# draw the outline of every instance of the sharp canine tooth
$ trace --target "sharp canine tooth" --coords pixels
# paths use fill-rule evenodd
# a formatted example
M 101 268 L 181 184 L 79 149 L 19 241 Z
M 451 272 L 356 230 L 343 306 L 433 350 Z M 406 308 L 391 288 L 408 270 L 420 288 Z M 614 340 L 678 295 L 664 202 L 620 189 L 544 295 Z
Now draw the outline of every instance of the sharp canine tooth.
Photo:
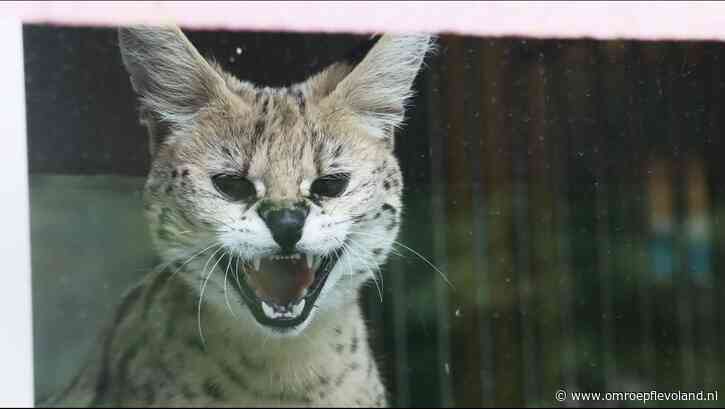
M 306 300 L 302 299 L 297 305 L 293 306 L 292 310 L 292 314 L 295 316 L 299 316 L 302 312 L 305 306 L 306 302 Z
M 255 270 L 259 270 L 260 269 L 261 259 L 258 257 L 257 257 L 253 259 L 253 262 Z
M 267 304 L 266 302 L 262 302 L 262 307 L 264 314 L 271 318 L 274 318 L 276 315 L 272 307 Z
M 311 269 L 313 268 L 314 262 L 315 257 L 312 255 L 308 253 L 306 255 L 306 260 L 308 268 Z

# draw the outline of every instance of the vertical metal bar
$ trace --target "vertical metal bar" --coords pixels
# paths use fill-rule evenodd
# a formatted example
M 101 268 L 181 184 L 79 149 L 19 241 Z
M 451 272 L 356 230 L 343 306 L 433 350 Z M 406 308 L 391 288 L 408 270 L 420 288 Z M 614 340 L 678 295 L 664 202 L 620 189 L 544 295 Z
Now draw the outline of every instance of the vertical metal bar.
M 597 89 L 597 104 L 596 113 L 599 130 L 596 135 L 594 154 L 595 192 L 595 200 L 597 255 L 600 286 L 600 299 L 602 346 L 603 384 L 606 391 L 614 390 L 611 385 L 617 380 L 616 373 L 616 355 L 614 351 L 614 316 L 612 294 L 612 283 L 615 279 L 612 269 L 612 245 L 610 237 L 610 223 L 611 219 L 609 210 L 610 204 L 609 189 L 611 175 L 608 160 L 610 153 L 607 135 L 612 135 L 606 116 L 605 102 L 609 102 L 618 96 L 605 93 L 606 89 L 604 85 L 610 69 L 610 65 L 617 62 L 606 59 L 605 50 L 601 45 L 596 51 L 597 64 L 599 68 L 595 80 Z
M 657 358 L 654 341 L 653 288 L 653 272 L 650 266 L 647 250 L 648 234 L 646 198 L 649 193 L 646 177 L 650 174 L 649 153 L 644 151 L 647 147 L 645 140 L 646 136 L 645 124 L 649 120 L 642 111 L 636 108 L 647 102 L 644 85 L 652 64 L 645 60 L 643 47 L 637 47 L 635 57 L 638 64 L 634 69 L 632 81 L 634 90 L 634 94 L 628 105 L 631 112 L 632 140 L 637 142 L 632 158 L 635 165 L 632 171 L 632 183 L 630 187 L 630 194 L 634 197 L 639 197 L 638 201 L 633 204 L 631 213 L 634 215 L 630 221 L 633 227 L 631 231 L 633 244 L 632 271 L 637 279 L 641 333 L 641 346 L 643 359 L 642 378 L 646 382 L 654 385 L 657 365 Z
M 640 54 L 636 44 L 629 42 L 613 42 L 604 47 L 607 55 L 605 82 L 602 111 L 607 118 L 608 124 L 606 133 L 609 141 L 609 155 L 617 161 L 612 163 L 611 173 L 615 176 L 609 186 L 610 208 L 614 213 L 610 215 L 613 225 L 610 231 L 612 247 L 610 268 L 614 268 L 612 288 L 618 301 L 611 306 L 618 325 L 612 328 L 612 332 L 619 326 L 628 329 L 617 338 L 618 333 L 610 333 L 617 342 L 613 357 L 618 359 L 610 370 L 619 374 L 632 374 L 633 379 L 647 383 L 652 372 L 651 353 L 651 319 L 642 317 L 649 316 L 649 310 L 643 310 L 642 294 L 646 291 L 640 289 L 650 273 L 644 270 L 645 262 L 644 245 L 648 239 L 643 235 L 646 217 L 642 207 L 644 168 L 642 161 L 646 147 L 642 130 L 642 112 L 638 85 L 639 79 Z M 638 343 L 642 353 L 635 353 L 636 359 L 629 359 Z
M 470 156 L 472 197 L 471 201 L 472 213 L 472 267 L 474 275 L 476 314 L 475 318 L 478 322 L 479 353 L 480 357 L 478 364 L 480 376 L 480 401 L 482 406 L 486 407 L 493 406 L 495 375 L 492 364 L 494 360 L 492 348 L 493 340 L 490 325 L 486 312 L 490 310 L 488 268 L 488 255 L 486 251 L 487 229 L 485 218 L 487 207 L 487 201 L 483 190 L 482 171 L 482 154 L 481 149 L 485 136 L 485 130 L 480 122 L 482 114 L 482 100 L 488 96 L 482 94 L 481 45 L 483 40 L 479 38 L 473 38 L 467 41 L 465 53 L 466 83 L 465 113 L 466 119 L 465 133 L 467 140 L 468 152 Z
M 683 224 L 685 218 L 684 211 L 681 207 L 678 211 L 677 223 L 674 232 L 676 239 L 675 249 L 679 263 L 676 267 L 673 292 L 677 294 L 673 301 L 676 306 L 676 313 L 679 348 L 678 354 L 680 359 L 679 366 L 680 372 L 674 375 L 675 385 L 680 385 L 685 391 L 690 392 L 695 390 L 697 372 L 693 346 L 694 340 L 694 320 L 692 304 L 694 300 L 692 296 L 695 291 L 690 275 L 690 270 L 687 266 L 688 261 L 686 249 L 688 242 Z M 675 159 L 673 168 L 677 169 L 674 179 L 678 185 L 677 198 L 680 203 L 690 187 L 685 187 L 687 166 L 682 159 L 682 155 L 678 155 Z
M 714 288 L 711 216 L 712 210 L 711 192 L 707 185 L 708 178 L 704 153 L 708 128 L 710 93 L 712 86 L 712 62 L 710 48 L 704 44 L 694 44 L 687 56 L 680 75 L 688 81 L 688 98 L 694 102 L 686 106 L 691 110 L 688 116 L 694 123 L 697 138 L 693 140 L 688 150 L 690 154 L 688 166 L 688 188 L 687 202 L 688 216 L 685 227 L 688 240 L 687 251 L 688 266 L 696 297 L 692 297 L 691 310 L 693 325 L 693 340 L 692 349 L 696 373 L 695 388 L 704 388 L 708 381 L 708 374 L 712 366 L 712 356 L 713 322 Z
M 573 274 L 571 264 L 571 244 L 570 240 L 572 232 L 570 224 L 571 216 L 569 201 L 568 155 L 572 137 L 567 130 L 567 121 L 566 114 L 568 106 L 566 95 L 568 88 L 565 84 L 564 72 L 566 68 L 566 63 L 563 59 L 566 44 L 558 43 L 562 49 L 556 65 L 553 69 L 552 82 L 556 100 L 552 107 L 550 116 L 553 122 L 552 126 L 556 128 L 562 136 L 562 141 L 551 146 L 552 169 L 553 179 L 557 181 L 554 187 L 554 195 L 557 201 L 555 209 L 555 221 L 558 228 L 556 240 L 557 256 L 560 274 L 560 282 L 558 298 L 560 305 L 561 314 L 562 352 L 560 356 L 562 371 L 562 388 L 568 392 L 577 391 L 578 387 L 576 332 L 574 321 L 574 299 L 573 295 L 574 285 Z M 566 401 L 565 405 L 573 406 L 577 403 Z
M 719 320 L 718 312 L 723 310 L 719 304 L 722 297 L 719 297 L 723 290 L 719 282 L 722 274 L 716 274 L 722 271 L 722 241 L 723 221 L 720 215 L 723 196 L 719 193 L 722 188 L 722 168 L 719 159 L 722 149 L 721 125 L 723 98 L 721 52 L 723 48 L 721 44 L 712 44 L 707 46 L 708 56 L 703 63 L 708 70 L 705 82 L 707 93 L 706 113 L 707 117 L 703 139 L 702 153 L 706 167 L 706 176 L 705 187 L 707 191 L 710 233 L 708 240 L 709 250 L 711 255 L 710 274 L 712 282 L 709 288 L 708 295 L 700 304 L 699 313 L 701 317 L 702 337 L 704 341 L 704 358 L 705 362 L 703 387 L 707 390 L 711 391 L 717 389 L 722 375 L 720 369 L 724 366 L 717 351 L 722 343 L 721 332 L 723 327 Z
M 501 274 L 499 265 L 504 246 L 499 243 L 506 239 L 505 227 L 501 221 L 502 215 L 499 209 L 506 186 L 499 186 L 498 173 L 494 171 L 494 159 L 499 155 L 501 147 L 499 143 L 505 124 L 508 106 L 504 91 L 507 80 L 507 69 L 510 64 L 507 53 L 508 42 L 498 39 L 481 40 L 479 52 L 480 72 L 480 121 L 481 137 L 478 148 L 479 153 L 478 166 L 481 194 L 485 196 L 486 208 L 476 206 L 481 225 L 485 229 L 483 234 L 482 251 L 488 256 L 481 261 L 486 271 L 486 287 L 479 288 L 479 299 L 486 299 L 481 311 L 482 323 L 489 335 L 485 339 L 483 333 L 481 340 L 488 339 L 489 349 L 481 358 L 489 357 L 482 365 L 482 383 L 483 403 L 487 406 L 496 406 L 501 400 L 496 398 L 502 394 L 501 383 L 508 384 L 510 378 L 502 377 L 503 371 L 498 371 L 500 358 L 510 346 L 500 347 L 501 332 L 497 330 L 502 304 L 500 288 Z
M 514 57 L 515 41 L 498 39 L 486 42 L 482 50 L 483 84 L 486 97 L 485 113 L 482 117 L 486 138 L 482 148 L 483 176 L 488 194 L 487 230 L 489 239 L 487 252 L 492 255 L 489 266 L 490 297 L 492 309 L 490 317 L 492 332 L 494 336 L 496 379 L 496 406 L 522 405 L 521 382 L 520 330 L 518 312 L 518 295 L 512 262 L 515 255 L 512 247 L 513 241 L 512 198 L 511 131 L 512 116 L 510 102 L 510 83 Z
M 692 367 L 694 379 L 689 382 L 691 388 L 703 388 L 707 380 L 707 374 L 710 364 L 707 360 L 710 350 L 712 335 L 712 300 L 713 296 L 712 285 L 710 226 L 710 207 L 709 192 L 706 185 L 706 176 L 702 157 L 696 153 L 692 153 L 688 159 L 685 169 L 688 189 L 686 201 L 687 214 L 684 237 L 687 241 L 686 246 L 686 271 L 690 277 L 691 283 L 691 293 L 687 296 L 691 301 L 690 307 L 691 333 L 692 343 L 689 347 L 692 361 Z
M 527 62 L 521 61 L 515 67 L 515 77 L 512 88 L 512 97 L 510 107 L 513 117 L 518 118 L 512 125 L 512 204 L 514 243 L 514 257 L 512 262 L 516 277 L 519 303 L 518 310 L 520 319 L 522 368 L 522 399 L 525 406 L 536 405 L 538 395 L 538 355 L 536 351 L 536 321 L 532 315 L 532 306 L 535 302 L 535 293 L 531 271 L 530 248 L 529 193 L 528 179 L 529 171 L 528 167 L 529 139 L 531 116 L 528 90 L 530 89 L 529 79 L 530 75 Z M 519 53 L 525 54 L 529 46 L 527 42 L 520 45 Z
M 550 151 L 561 142 L 557 137 L 561 134 L 555 130 L 552 112 L 553 107 L 552 66 L 556 60 L 556 52 L 553 42 L 548 40 L 539 46 L 538 51 L 529 69 L 529 109 L 530 121 L 528 142 L 529 148 L 529 161 L 530 195 L 529 208 L 532 233 L 531 268 L 532 283 L 537 294 L 537 318 L 539 330 L 537 342 L 540 356 L 540 406 L 553 402 L 555 392 L 561 388 L 561 366 L 558 358 L 562 355 L 561 341 L 561 310 L 559 305 L 552 300 L 553 295 L 558 294 L 560 273 L 557 262 L 556 248 L 551 244 L 556 242 L 558 231 L 554 223 L 556 199 L 554 189 L 558 182 L 552 173 L 553 161 Z
M 715 388 L 719 386 L 725 377 L 725 348 L 721 348 L 725 343 L 725 299 L 720 295 L 725 294 L 725 246 L 725 167 L 721 158 L 721 154 L 725 149 L 725 141 L 722 137 L 723 125 L 723 118 L 725 118 L 725 80 L 722 76 L 723 63 L 725 59 L 725 49 L 719 44 L 715 57 L 712 92 L 713 104 L 711 118 L 715 119 L 711 122 L 707 148 L 709 161 L 711 165 L 710 184 L 713 194 L 713 200 L 716 204 L 713 209 L 713 224 L 715 232 L 715 246 L 714 268 L 716 272 L 716 293 L 721 296 L 716 297 L 717 327 L 717 336 L 715 341 L 719 347 L 716 360 L 719 364 L 714 382 Z
M 603 390 L 601 373 L 583 369 L 587 367 L 601 368 L 600 344 L 602 340 L 599 326 L 597 322 L 601 319 L 599 297 L 601 281 L 588 278 L 597 274 L 598 267 L 597 263 L 596 216 L 596 204 L 597 188 L 596 171 L 598 152 L 599 130 L 596 126 L 596 102 L 598 98 L 594 73 L 597 69 L 593 43 L 587 41 L 573 43 L 565 53 L 566 101 L 567 105 L 564 113 L 567 119 L 566 132 L 569 142 L 569 149 L 567 153 L 569 191 L 566 197 L 571 205 L 570 219 L 575 228 L 569 232 L 571 241 L 572 285 L 576 308 L 573 314 L 576 331 L 582 335 L 575 340 L 584 348 L 577 348 L 576 360 L 575 364 L 578 370 L 578 381 L 585 390 Z M 581 339 L 589 339 L 589 343 L 583 343 Z
M 441 65 L 431 67 L 427 87 L 430 91 L 428 95 L 430 140 L 431 157 L 431 198 L 434 257 L 435 264 L 443 271 L 448 271 L 446 225 L 447 221 L 445 208 L 446 186 L 446 163 L 445 126 L 440 114 L 443 108 L 441 101 L 441 88 L 444 84 L 440 78 L 445 75 L 446 66 Z M 439 366 L 433 371 L 439 379 L 440 395 L 440 406 L 449 407 L 454 405 L 450 372 L 450 337 L 448 321 L 449 317 L 449 290 L 446 283 L 441 280 L 434 280 L 436 297 L 435 302 L 436 306 L 437 338 Z M 445 51 L 441 43 L 442 55 Z M 444 61 L 441 55 L 440 60 Z
M 477 278 L 472 263 L 473 256 L 471 215 L 472 200 L 470 159 L 469 148 L 471 141 L 472 121 L 467 115 L 472 115 L 470 99 L 472 95 L 472 89 L 467 82 L 470 78 L 470 56 L 466 56 L 467 37 L 450 36 L 447 42 L 448 48 L 446 58 L 448 72 L 445 90 L 447 138 L 447 171 L 448 187 L 446 208 L 447 212 L 448 274 L 455 287 L 451 304 L 453 315 L 449 316 L 451 321 L 451 370 L 455 379 L 466 379 L 467 383 L 459 382 L 453 384 L 456 400 L 460 405 L 471 406 L 480 404 L 480 363 L 479 325 L 476 289 Z
M 688 163 L 692 159 L 689 154 L 702 136 L 704 121 L 701 113 L 703 92 L 696 89 L 698 78 L 697 62 L 701 54 L 701 46 L 694 44 L 682 44 L 678 46 L 677 59 L 673 61 L 674 66 L 670 74 L 673 90 L 673 117 L 676 121 L 673 127 L 673 152 L 674 168 L 678 170 L 676 182 L 678 194 L 678 221 L 676 230 L 678 258 L 680 261 L 675 291 L 680 295 L 676 299 L 680 337 L 680 350 L 682 386 L 686 391 L 694 391 L 696 385 L 697 369 L 694 347 L 696 318 L 693 314 L 695 286 L 695 272 L 691 267 L 688 251 L 691 243 L 686 224 L 694 217 L 690 213 L 693 204 L 690 200 L 698 187 L 697 180 L 691 179 L 698 176 L 689 171 L 695 163 Z
M 398 258 L 392 258 L 388 264 L 389 268 L 389 272 L 387 275 L 388 280 L 391 284 L 393 294 L 390 299 L 392 310 L 392 320 L 395 357 L 396 402 L 399 407 L 410 407 L 411 387 L 409 376 L 409 370 L 410 368 L 407 344 L 408 340 L 407 326 L 407 289 L 405 275 L 405 270 Z

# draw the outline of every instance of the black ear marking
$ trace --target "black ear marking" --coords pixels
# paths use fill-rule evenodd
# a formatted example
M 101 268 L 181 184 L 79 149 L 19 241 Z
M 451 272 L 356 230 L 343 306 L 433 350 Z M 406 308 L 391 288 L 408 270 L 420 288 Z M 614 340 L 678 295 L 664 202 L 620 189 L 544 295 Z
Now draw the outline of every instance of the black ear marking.
M 333 158 L 337 159 L 338 158 L 341 156 L 342 152 L 342 146 L 340 145 L 334 150 L 333 154 Z
M 290 90 L 298 105 L 300 113 L 303 114 L 305 113 L 306 105 L 305 95 L 301 89 L 297 89 L 295 90 Z
M 364 59 L 367 54 L 375 45 L 379 41 L 382 36 L 380 35 L 374 35 L 367 39 L 364 40 L 353 49 L 346 54 L 342 61 L 352 66 L 356 66 L 358 64 Z
M 391 205 L 387 203 L 384 203 L 381 208 L 384 211 L 388 211 L 394 214 L 397 212 L 397 209 Z

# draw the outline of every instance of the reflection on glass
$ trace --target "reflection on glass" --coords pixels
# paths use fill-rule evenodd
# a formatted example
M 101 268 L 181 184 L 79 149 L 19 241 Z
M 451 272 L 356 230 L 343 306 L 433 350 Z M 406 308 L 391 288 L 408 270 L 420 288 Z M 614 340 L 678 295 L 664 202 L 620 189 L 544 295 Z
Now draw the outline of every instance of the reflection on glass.
M 402 169 L 404 214 L 397 245 L 381 272 L 381 281 L 366 286 L 361 297 L 370 343 L 392 406 L 559 405 L 556 391 L 577 392 L 715 392 L 723 375 L 721 293 L 723 194 L 725 174 L 719 155 L 725 148 L 721 132 L 723 97 L 722 44 L 705 42 L 657 42 L 479 38 L 444 35 L 413 85 L 415 91 L 394 148 Z M 141 196 L 150 161 L 145 130 L 138 124 L 135 98 L 119 54 L 114 30 L 31 26 L 24 28 L 28 111 L 37 398 L 40 402 L 73 380 L 96 344 L 96 336 L 111 320 L 123 293 L 160 262 L 152 247 Z M 271 86 L 289 85 L 341 58 L 365 37 L 338 35 L 190 31 L 190 41 L 235 76 Z

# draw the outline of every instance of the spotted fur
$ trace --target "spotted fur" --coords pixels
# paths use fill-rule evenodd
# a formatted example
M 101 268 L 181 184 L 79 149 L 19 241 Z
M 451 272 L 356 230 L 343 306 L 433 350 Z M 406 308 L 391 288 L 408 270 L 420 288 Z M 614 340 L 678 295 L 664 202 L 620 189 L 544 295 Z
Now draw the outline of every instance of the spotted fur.
M 155 247 L 164 264 L 125 296 L 114 319 L 82 373 L 50 404 L 91 406 L 286 405 L 386 406 L 385 389 L 369 347 L 357 297 L 360 287 L 374 277 L 390 250 L 400 224 L 402 177 L 392 148 L 394 132 L 403 122 L 405 105 L 411 95 L 412 83 L 432 42 L 428 35 L 383 36 L 303 82 L 286 88 L 261 87 L 238 79 L 205 60 L 177 28 L 133 27 L 118 31 L 123 59 L 140 100 L 140 116 L 149 131 L 152 163 L 145 190 L 145 209 Z M 317 255 L 340 250 L 342 255 L 323 288 L 312 315 L 290 334 L 280 335 L 258 324 L 237 292 L 228 291 L 230 266 L 221 264 L 220 251 L 232 251 L 244 260 L 273 253 L 278 247 L 257 212 L 259 198 L 308 202 L 310 209 L 298 248 Z M 257 198 L 243 202 L 228 202 L 213 188 L 212 175 L 231 172 L 248 178 L 256 188 Z M 310 185 L 319 176 L 341 172 L 349 174 L 349 183 L 340 197 L 326 198 L 311 196 Z

